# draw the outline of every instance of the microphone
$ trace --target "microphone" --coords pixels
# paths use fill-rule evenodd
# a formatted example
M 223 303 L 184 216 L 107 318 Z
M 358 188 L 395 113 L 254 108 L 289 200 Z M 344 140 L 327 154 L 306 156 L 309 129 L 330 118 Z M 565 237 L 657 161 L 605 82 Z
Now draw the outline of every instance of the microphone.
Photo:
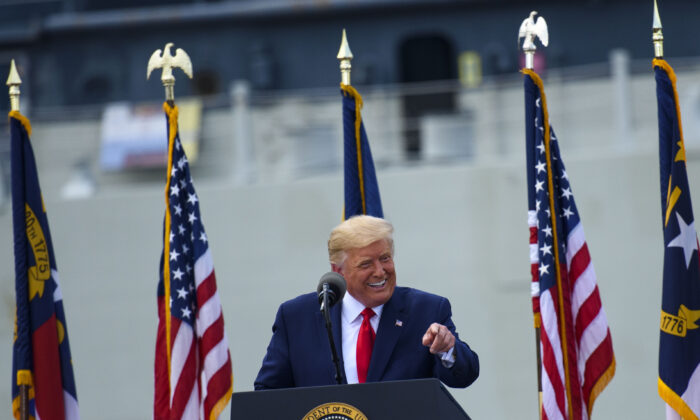
M 329 309 L 331 307 L 336 303 L 342 299 L 346 291 L 346 281 L 341 274 L 334 272 L 328 272 L 321 277 L 317 289 L 319 304 L 324 304 L 324 295 L 327 300 L 326 304 Z
M 333 338 L 330 312 L 330 308 L 336 303 L 342 299 L 346 291 L 346 282 L 341 274 L 334 272 L 328 272 L 321 277 L 317 290 L 320 307 L 320 310 L 324 317 L 331 353 L 332 360 L 335 368 L 335 379 L 338 384 L 342 384 L 345 380 L 344 374 L 340 362 Z

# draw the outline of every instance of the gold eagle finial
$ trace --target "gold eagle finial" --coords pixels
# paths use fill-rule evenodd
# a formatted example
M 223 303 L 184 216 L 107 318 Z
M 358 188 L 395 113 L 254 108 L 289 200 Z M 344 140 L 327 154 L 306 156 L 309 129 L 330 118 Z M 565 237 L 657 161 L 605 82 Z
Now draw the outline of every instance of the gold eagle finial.
M 149 79 L 152 71 L 158 68 L 162 68 L 162 73 L 161 80 L 166 90 L 166 100 L 170 101 L 174 101 L 174 95 L 173 88 L 175 81 L 172 70 L 174 68 L 180 68 L 191 80 L 192 76 L 192 64 L 189 56 L 182 48 L 177 48 L 174 57 L 171 53 L 171 47 L 175 44 L 171 43 L 167 43 L 163 50 L 159 49 L 152 54 L 148 62 L 147 71 L 147 79 Z
M 548 31 L 547 24 L 544 18 L 540 16 L 536 18 L 538 11 L 532 11 L 529 16 L 521 23 L 518 34 L 518 41 L 523 38 L 525 38 L 522 48 L 526 55 L 526 68 L 533 69 L 534 65 L 534 52 L 536 51 L 535 38 L 539 38 L 543 46 L 548 46 Z

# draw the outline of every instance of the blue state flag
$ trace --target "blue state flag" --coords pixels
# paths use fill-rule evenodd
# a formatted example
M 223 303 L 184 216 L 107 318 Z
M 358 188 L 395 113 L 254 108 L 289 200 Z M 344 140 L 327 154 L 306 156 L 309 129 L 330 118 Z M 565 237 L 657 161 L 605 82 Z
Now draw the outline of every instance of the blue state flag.
M 41 194 L 34 155 L 30 142 L 31 127 L 28 119 L 15 110 L 10 113 L 12 200 L 15 267 L 16 307 L 15 337 L 13 347 L 12 394 L 13 415 L 17 420 L 20 415 L 20 387 L 26 387 L 28 402 L 26 406 L 30 419 L 75 420 L 79 418 L 77 396 L 62 298 L 46 212 Z
M 352 86 L 341 84 L 341 92 L 343 96 L 344 165 L 344 180 L 345 202 L 343 219 L 362 214 L 383 218 L 383 213 L 377 180 L 372 155 L 367 137 L 361 117 L 362 99 L 360 95 Z
M 686 156 L 683 139 L 679 105 L 674 71 L 665 60 L 655 59 L 653 63 L 657 86 L 661 203 L 664 246 L 663 285 L 661 313 L 658 390 L 660 395 L 677 414 L 667 411 L 667 418 L 681 416 L 686 420 L 698 420 L 700 413 L 700 265 L 698 258 L 698 247 L 686 167 Z

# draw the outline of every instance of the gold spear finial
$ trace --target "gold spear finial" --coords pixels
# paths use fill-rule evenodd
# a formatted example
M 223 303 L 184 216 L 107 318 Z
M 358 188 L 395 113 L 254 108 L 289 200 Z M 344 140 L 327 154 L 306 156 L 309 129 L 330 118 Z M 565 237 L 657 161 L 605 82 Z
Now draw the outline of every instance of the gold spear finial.
M 9 75 L 6 83 L 9 88 L 10 105 L 11 111 L 19 111 L 19 104 L 20 90 L 21 80 L 18 71 L 17 71 L 14 59 L 12 59 L 11 62 Z
M 652 39 L 654 47 L 654 53 L 656 58 L 663 58 L 663 37 L 661 20 L 659 14 L 656 0 L 654 0 L 654 12 L 652 32 Z
M 178 47 L 174 56 L 171 55 L 170 50 L 174 43 L 167 43 L 161 55 L 161 49 L 156 50 L 150 57 L 147 68 L 147 79 L 149 79 L 152 71 L 158 68 L 162 68 L 162 73 L 161 80 L 165 89 L 166 100 L 172 105 L 174 102 L 174 89 L 175 79 L 172 72 L 172 68 L 180 68 L 191 80 L 192 76 L 192 66 L 190 58 L 186 52 Z
M 341 83 L 345 85 L 350 85 L 351 60 L 353 59 L 353 55 L 348 44 L 346 34 L 346 30 L 343 28 L 341 44 L 338 52 L 337 59 L 340 60 L 341 79 Z

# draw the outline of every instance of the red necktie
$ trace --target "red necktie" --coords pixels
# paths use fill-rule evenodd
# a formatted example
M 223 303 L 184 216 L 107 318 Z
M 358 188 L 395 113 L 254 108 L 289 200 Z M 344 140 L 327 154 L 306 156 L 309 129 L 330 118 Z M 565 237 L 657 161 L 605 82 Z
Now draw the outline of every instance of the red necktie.
M 359 383 L 365 383 L 371 358 L 375 337 L 375 332 L 370 323 L 370 318 L 375 315 L 374 311 L 370 308 L 365 308 L 362 312 L 363 320 L 359 332 L 356 349 L 356 360 Z

